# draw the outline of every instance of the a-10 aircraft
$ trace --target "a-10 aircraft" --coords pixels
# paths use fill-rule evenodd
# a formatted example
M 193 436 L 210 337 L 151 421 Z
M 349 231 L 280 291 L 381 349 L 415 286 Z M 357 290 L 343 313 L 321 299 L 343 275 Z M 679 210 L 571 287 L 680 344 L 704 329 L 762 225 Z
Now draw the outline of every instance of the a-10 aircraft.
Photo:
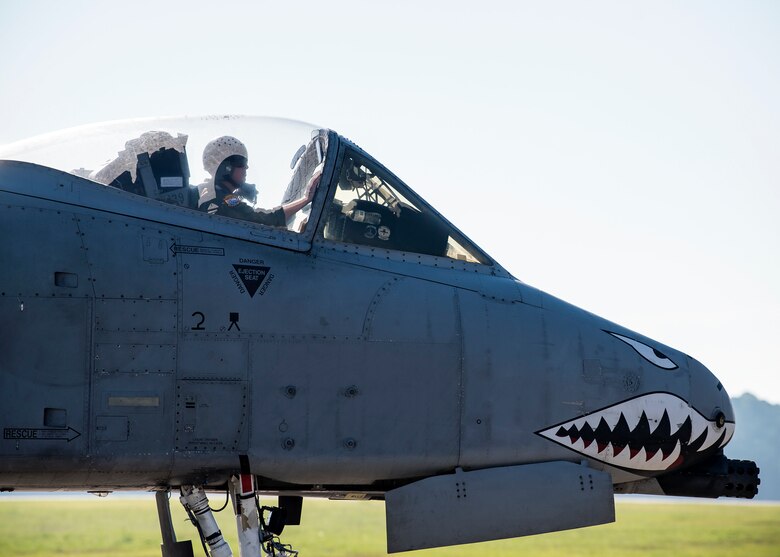
M 752 498 L 760 481 L 755 462 L 729 460 L 722 454 L 736 427 L 730 400 L 719 379 L 693 357 L 569 304 L 516 279 L 371 155 L 334 131 L 265 118 L 217 117 L 120 122 L 9 145 L 0 156 L 0 174 L 0 490 L 155 491 L 165 556 L 192 555 L 191 543 L 176 541 L 167 500 L 173 489 L 193 520 L 210 555 L 232 555 L 213 518 L 206 492 L 229 491 L 236 512 L 241 556 L 296 553 L 276 537 L 285 524 L 298 524 L 303 496 L 385 501 L 389 553 L 520 536 L 614 522 L 614 493 Z M 257 219 L 256 188 L 237 180 L 233 192 L 218 192 L 234 174 L 223 163 L 245 168 L 247 157 L 262 200 L 276 187 L 284 218 L 273 226 Z M 258 495 L 280 496 L 276 507 L 259 506 Z

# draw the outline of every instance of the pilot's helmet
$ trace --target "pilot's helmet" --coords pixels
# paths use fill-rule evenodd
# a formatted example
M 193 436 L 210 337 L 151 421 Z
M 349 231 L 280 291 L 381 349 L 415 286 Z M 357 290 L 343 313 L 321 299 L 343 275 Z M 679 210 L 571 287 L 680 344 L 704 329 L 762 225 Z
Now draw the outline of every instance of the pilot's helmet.
M 204 168 L 209 174 L 213 178 L 217 176 L 221 165 L 229 159 L 238 160 L 232 158 L 241 156 L 245 165 L 248 158 L 248 153 L 245 145 L 233 136 L 222 136 L 209 142 L 204 149 L 203 156 L 203 164 Z

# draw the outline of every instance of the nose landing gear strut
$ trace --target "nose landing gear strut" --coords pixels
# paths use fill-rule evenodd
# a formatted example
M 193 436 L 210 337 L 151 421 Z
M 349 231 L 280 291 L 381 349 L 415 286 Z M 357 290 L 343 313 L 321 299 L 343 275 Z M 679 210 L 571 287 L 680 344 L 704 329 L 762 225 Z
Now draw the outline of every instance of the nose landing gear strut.
M 231 478 L 228 486 L 235 514 L 238 536 L 240 557 L 295 557 L 299 554 L 289 546 L 282 544 L 278 537 L 286 523 L 285 508 L 260 506 L 255 488 L 254 477 L 250 474 L 242 474 Z M 209 557 L 232 557 L 233 553 L 228 543 L 224 538 L 215 520 L 206 494 L 202 486 L 181 486 L 181 502 L 199 533 L 205 553 Z M 162 537 L 161 551 L 163 557 L 194 557 L 191 541 L 177 541 L 171 518 L 169 503 L 169 491 L 160 491 L 155 494 Z

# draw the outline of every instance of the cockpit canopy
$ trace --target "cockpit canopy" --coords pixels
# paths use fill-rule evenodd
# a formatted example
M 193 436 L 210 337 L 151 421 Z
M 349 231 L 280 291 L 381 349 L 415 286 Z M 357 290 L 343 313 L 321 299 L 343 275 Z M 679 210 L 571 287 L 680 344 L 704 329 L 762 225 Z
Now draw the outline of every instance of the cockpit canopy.
M 204 218 L 247 221 L 261 227 L 273 226 L 297 234 L 309 234 L 319 242 L 347 244 L 357 249 L 383 249 L 444 258 L 481 265 L 493 265 L 490 259 L 402 182 L 355 145 L 328 130 L 300 122 L 270 118 L 229 116 L 221 117 L 130 120 L 82 127 L 55 133 L 0 147 L 0 159 L 22 160 L 56 168 L 134 194 L 202 213 Z M 201 166 L 201 155 L 210 141 L 222 136 L 237 139 L 247 153 L 246 183 L 228 183 Z M 324 204 L 311 202 L 325 196 Z
M 325 239 L 334 241 L 426 255 L 438 256 L 471 263 L 489 264 L 489 259 L 397 179 L 366 155 L 354 149 L 346 149 L 336 177 L 336 185 L 326 205 L 322 234 Z

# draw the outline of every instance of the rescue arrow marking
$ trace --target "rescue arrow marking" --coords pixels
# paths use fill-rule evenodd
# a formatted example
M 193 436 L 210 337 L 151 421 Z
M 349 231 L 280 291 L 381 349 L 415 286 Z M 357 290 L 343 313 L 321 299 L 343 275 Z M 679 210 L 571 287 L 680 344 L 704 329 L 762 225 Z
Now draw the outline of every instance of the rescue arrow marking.
M 29 428 L 3 428 L 3 439 L 22 440 L 63 440 L 69 442 L 75 439 L 82 434 L 71 427 L 65 429 Z
M 174 256 L 178 253 L 182 253 L 192 255 L 200 255 L 221 256 L 225 255 L 223 248 L 211 247 L 171 244 L 170 249 Z

